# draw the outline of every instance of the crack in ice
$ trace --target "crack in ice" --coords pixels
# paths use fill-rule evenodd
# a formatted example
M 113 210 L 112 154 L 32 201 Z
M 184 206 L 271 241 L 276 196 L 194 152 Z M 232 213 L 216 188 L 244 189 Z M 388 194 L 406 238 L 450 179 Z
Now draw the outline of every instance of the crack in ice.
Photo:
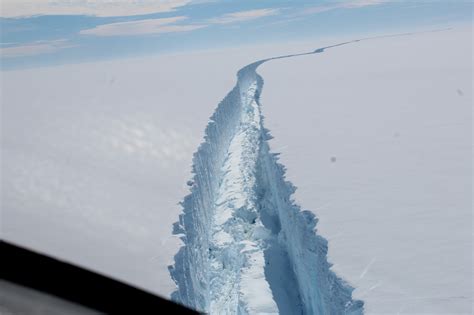
M 291 197 L 295 190 L 294 186 L 285 179 L 285 169 L 278 161 L 278 154 L 271 154 L 268 141 L 272 137 L 264 127 L 259 101 L 264 80 L 255 72 L 259 65 L 272 60 L 322 53 L 328 49 L 371 39 L 414 34 L 406 33 L 353 40 L 320 48 L 310 52 L 268 58 L 250 64 L 239 70 L 237 84 L 218 106 L 205 130 L 205 140 L 193 156 L 193 167 L 194 179 L 190 181 L 191 193 L 182 201 L 183 211 L 178 222 L 174 224 L 173 234 L 179 235 L 184 244 L 176 255 L 174 266 L 170 266 L 170 273 L 179 288 L 171 295 L 174 300 L 200 311 L 213 314 L 363 314 L 363 302 L 351 299 L 353 288 L 335 274 L 327 260 L 327 241 L 316 233 L 317 218 L 310 212 L 301 210 Z
M 260 111 L 259 96 L 264 82 L 256 72 L 258 66 L 269 60 L 321 53 L 326 49 L 346 44 L 324 47 L 308 53 L 275 57 L 255 62 L 238 71 L 238 84 L 219 105 L 206 130 L 206 139 L 194 156 L 193 171 L 195 175 L 191 185 L 191 193 L 183 202 L 184 212 L 174 227 L 174 234 L 179 235 L 185 244 L 175 257 L 175 265 L 170 267 L 171 275 L 179 287 L 172 297 L 178 302 L 211 314 L 299 314 L 335 309 L 362 312 L 362 301 L 351 301 L 351 288 L 333 274 L 326 260 L 327 245 L 325 240 L 313 233 L 316 219 L 289 201 L 294 188 L 284 180 L 284 172 L 275 155 L 270 154 L 267 142 L 271 137 L 263 127 L 263 118 Z M 309 233 L 314 237 L 307 240 L 315 243 L 298 253 L 293 253 L 288 242 L 300 242 L 295 248 L 306 246 L 302 240 L 294 240 L 288 227 L 298 229 L 297 236 L 301 237 L 300 232 Z M 322 276 L 335 283 L 338 290 L 327 289 L 328 299 L 315 289 L 320 285 L 315 277 L 310 276 L 322 268 Z M 314 252 L 314 265 L 308 269 L 296 266 L 304 252 Z M 297 273 L 313 278 L 308 292 L 301 292 L 309 288 L 302 283 Z M 293 217 L 302 222 L 281 222 L 283 211 Z

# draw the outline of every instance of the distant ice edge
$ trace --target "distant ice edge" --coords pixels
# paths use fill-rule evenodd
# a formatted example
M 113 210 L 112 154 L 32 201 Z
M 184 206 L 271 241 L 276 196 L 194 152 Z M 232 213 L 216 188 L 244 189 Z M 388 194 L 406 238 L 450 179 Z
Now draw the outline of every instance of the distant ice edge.
M 270 152 L 268 141 L 271 137 L 270 132 L 263 127 L 263 117 L 260 113 L 259 97 L 263 86 L 263 80 L 256 72 L 257 66 L 269 60 L 323 52 L 329 46 L 308 53 L 270 58 L 247 65 L 238 72 L 237 84 L 219 104 L 205 131 L 205 139 L 193 157 L 193 178 L 189 183 L 191 192 L 182 202 L 183 212 L 173 227 L 173 234 L 178 235 L 184 244 L 175 256 L 174 266 L 169 266 L 170 273 L 178 288 L 172 295 L 173 300 L 200 311 L 213 314 L 363 314 L 363 302 L 352 298 L 352 287 L 330 270 L 331 265 L 327 260 L 327 240 L 316 233 L 317 218 L 309 211 L 304 211 L 290 198 L 297 188 L 285 179 L 285 167 L 278 162 L 278 155 Z

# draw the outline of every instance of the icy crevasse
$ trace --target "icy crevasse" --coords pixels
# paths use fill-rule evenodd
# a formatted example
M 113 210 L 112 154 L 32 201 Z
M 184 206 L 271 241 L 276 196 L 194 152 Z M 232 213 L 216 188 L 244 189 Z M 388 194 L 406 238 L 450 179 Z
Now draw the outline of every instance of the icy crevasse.
M 259 100 L 259 96 L 263 86 L 263 80 L 256 72 L 257 67 L 268 60 L 296 56 L 292 55 L 262 60 L 249 65 L 239 70 L 237 84 L 218 106 L 205 131 L 205 140 L 193 157 L 193 167 L 194 179 L 190 181 L 191 193 L 182 201 L 183 211 L 173 229 L 173 233 L 180 236 L 184 244 L 176 255 L 174 266 L 170 266 L 170 272 L 179 289 L 171 295 L 174 300 L 197 310 L 212 314 L 362 314 L 364 302 L 351 300 L 352 288 L 330 270 L 331 265 L 327 261 L 327 241 L 315 232 L 317 220 L 311 212 L 302 210 L 290 199 L 295 189 L 293 185 L 285 180 L 285 169 L 277 161 L 277 155 L 270 153 L 267 141 L 270 137 L 268 130 L 264 129 Z M 321 53 L 326 48 L 322 48 L 306 54 Z

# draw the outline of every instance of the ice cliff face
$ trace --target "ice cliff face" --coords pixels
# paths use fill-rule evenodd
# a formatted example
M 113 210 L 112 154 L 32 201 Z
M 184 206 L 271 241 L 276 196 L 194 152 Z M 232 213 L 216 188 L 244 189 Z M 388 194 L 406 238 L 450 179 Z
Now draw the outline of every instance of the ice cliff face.
M 239 70 L 237 84 L 218 106 L 205 131 L 205 140 L 193 157 L 193 180 L 188 183 L 191 187 L 191 193 L 182 201 L 183 211 L 173 229 L 173 233 L 180 236 L 184 244 L 176 255 L 174 266 L 170 266 L 170 272 L 179 289 L 171 297 L 180 303 L 210 314 L 362 314 L 364 302 L 352 300 L 352 288 L 330 270 L 331 265 L 327 261 L 327 241 L 316 233 L 317 219 L 310 211 L 301 211 L 291 197 L 296 188 L 285 180 L 285 168 L 278 163 L 277 155 L 271 153 L 267 142 L 271 137 L 268 130 L 264 129 L 259 99 L 264 80 L 256 73 L 257 66 L 271 59 L 292 57 L 297 55 L 289 55 L 258 61 Z M 306 54 L 322 53 L 329 46 Z

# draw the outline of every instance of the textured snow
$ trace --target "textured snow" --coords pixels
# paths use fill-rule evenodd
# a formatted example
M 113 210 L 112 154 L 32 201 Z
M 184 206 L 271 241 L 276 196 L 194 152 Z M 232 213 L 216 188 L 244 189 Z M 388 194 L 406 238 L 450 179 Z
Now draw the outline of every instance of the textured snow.
M 299 205 L 314 212 L 319 217 L 318 231 L 329 240 L 329 261 L 335 264 L 333 269 L 356 288 L 353 298 L 364 299 L 367 314 L 472 314 L 472 308 L 472 130 L 472 34 L 469 28 L 365 41 L 332 49 L 320 54 L 265 63 L 258 72 L 265 78 L 265 87 L 261 96 L 266 126 L 275 138 L 270 141 L 271 150 L 281 153 L 280 160 L 287 168 L 287 176 L 298 188 L 294 196 Z

